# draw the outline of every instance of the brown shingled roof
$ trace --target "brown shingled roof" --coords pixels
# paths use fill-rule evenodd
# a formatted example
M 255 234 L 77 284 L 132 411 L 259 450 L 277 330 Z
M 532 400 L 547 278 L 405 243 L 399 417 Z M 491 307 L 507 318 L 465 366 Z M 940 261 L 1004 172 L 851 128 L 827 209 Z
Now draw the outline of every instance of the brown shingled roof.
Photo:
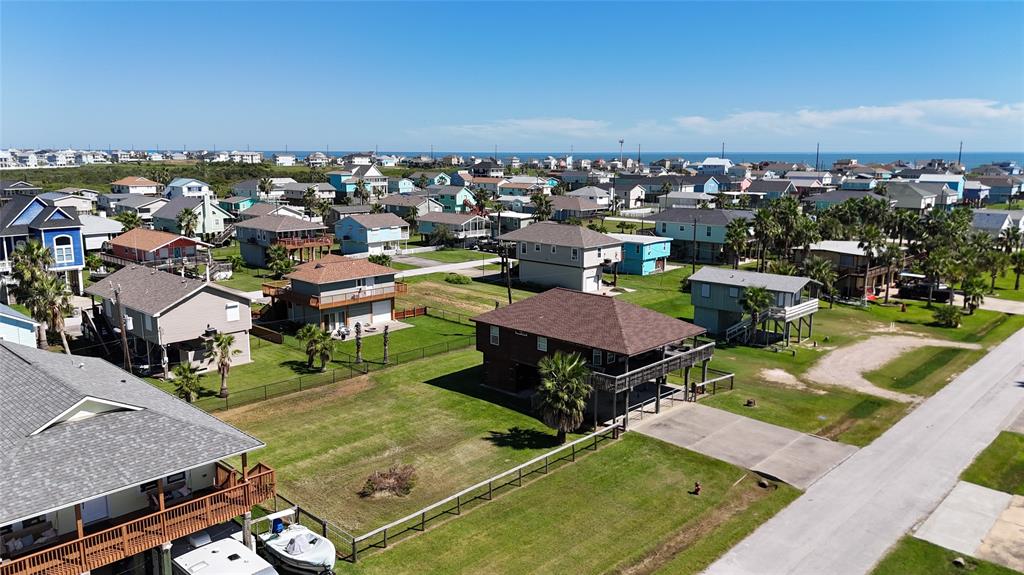
M 635 355 L 705 333 L 705 329 L 637 305 L 606 296 L 561 288 L 556 288 L 521 301 L 474 317 L 473 321 L 520 331 L 625 355 Z
M 351 258 L 333 254 L 329 254 L 317 260 L 307 262 L 296 267 L 295 271 L 285 276 L 286 278 L 315 284 L 329 283 L 381 275 L 391 275 L 396 274 L 397 270 L 370 262 L 364 258 Z
M 183 239 L 187 239 L 193 242 L 197 245 L 206 245 L 201 242 L 172 233 L 144 228 L 136 228 L 121 234 L 110 240 L 110 244 L 129 248 L 133 248 L 149 252 L 164 246 L 176 240 Z

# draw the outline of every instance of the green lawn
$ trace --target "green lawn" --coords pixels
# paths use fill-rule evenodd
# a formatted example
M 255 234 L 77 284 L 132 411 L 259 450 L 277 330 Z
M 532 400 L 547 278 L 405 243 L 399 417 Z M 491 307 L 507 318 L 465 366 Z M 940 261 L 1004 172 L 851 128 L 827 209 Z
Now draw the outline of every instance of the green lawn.
M 412 254 L 412 257 L 427 259 L 445 263 L 458 263 L 470 261 L 479 261 L 496 257 L 495 254 L 473 250 L 454 248 L 450 248 L 442 250 Z
M 1022 288 L 1015 290 L 1014 288 L 1016 284 L 1016 276 L 1011 270 L 1002 276 L 997 276 L 994 293 L 987 297 L 1017 301 L 1024 301 L 1024 278 L 1022 278 Z
M 976 559 L 909 536 L 905 536 L 875 568 L 871 575 L 958 575 L 964 573 L 971 573 L 975 575 L 1019 575 L 1019 572 L 985 561 Z M 952 561 L 958 557 L 963 557 L 968 565 L 964 568 L 957 568 Z
M 493 309 L 496 301 L 501 305 L 507 305 L 507 288 L 503 285 L 476 280 L 469 284 L 452 284 L 444 281 L 445 273 L 434 273 L 411 277 L 405 280 L 408 285 L 408 293 L 400 296 L 396 299 L 396 308 L 401 309 L 423 306 L 428 306 L 462 313 L 471 316 Z M 517 301 L 536 294 L 524 289 L 512 288 L 513 301 Z
M 753 529 L 796 497 L 799 492 L 787 486 L 763 491 L 743 470 L 632 432 L 577 461 L 473 509 L 461 517 L 428 528 L 427 532 L 403 541 L 382 552 L 365 555 L 356 565 L 342 565 L 345 571 L 367 574 L 408 572 L 427 573 L 597 573 L 621 571 L 644 562 L 647 569 L 661 567 L 668 573 L 697 573 Z M 686 494 L 696 480 L 704 487 L 700 496 Z
M 222 419 L 264 440 L 268 446 L 257 457 L 277 469 L 278 491 L 351 532 L 363 532 L 400 517 L 554 447 L 554 436 L 539 420 L 510 407 L 512 398 L 481 388 L 481 354 L 471 349 L 400 366 L 354 379 L 218 414 Z M 411 494 L 401 498 L 360 498 L 357 493 L 370 473 L 398 464 L 411 464 L 416 468 L 417 482 Z
M 585 227 L 593 223 L 600 225 L 604 225 L 608 233 L 636 233 L 643 229 L 653 229 L 656 223 L 652 220 L 646 220 L 642 222 L 627 222 L 599 217 L 594 217 L 581 220 L 581 224 Z M 623 225 L 629 226 L 630 225 L 635 226 L 630 229 L 623 229 Z
M 270 272 L 261 268 L 255 268 L 244 265 L 240 265 L 234 270 L 231 278 L 215 282 L 227 287 L 242 291 L 260 291 L 263 283 L 274 280 Z
M 693 317 L 693 308 L 690 294 L 680 292 L 681 282 L 691 274 L 691 268 L 688 264 L 673 270 L 653 275 L 643 276 L 620 274 L 618 278 L 618 287 L 624 291 L 616 297 L 622 300 L 655 310 L 670 316 L 690 321 Z
M 414 269 L 419 269 L 419 266 L 401 262 L 393 261 L 389 267 L 401 271 L 409 270 Z
M 865 309 L 855 308 L 847 306 L 837 306 L 836 309 L 846 309 L 853 315 L 865 315 L 876 321 L 886 324 L 894 323 L 900 327 L 931 336 L 956 341 L 979 343 L 986 345 L 1000 342 L 1016 331 L 1024 327 L 1024 316 L 1015 316 L 987 310 L 976 310 L 974 314 L 963 316 L 962 326 L 955 329 L 941 327 L 934 324 L 933 309 L 927 309 L 927 302 L 912 300 L 899 300 L 907 303 L 907 312 L 901 312 L 899 305 L 886 306 L 875 304 L 870 305 Z M 945 304 L 932 304 L 936 306 Z
M 993 489 L 1017 495 L 1024 495 L 1024 435 L 1012 432 L 1004 431 L 983 451 L 979 455 L 968 469 L 962 474 L 961 479 Z
M 880 387 L 899 392 L 923 396 L 930 396 L 940 390 L 956 376 L 984 356 L 984 351 L 944 347 L 925 347 L 905 353 L 878 369 L 864 374 L 865 378 Z

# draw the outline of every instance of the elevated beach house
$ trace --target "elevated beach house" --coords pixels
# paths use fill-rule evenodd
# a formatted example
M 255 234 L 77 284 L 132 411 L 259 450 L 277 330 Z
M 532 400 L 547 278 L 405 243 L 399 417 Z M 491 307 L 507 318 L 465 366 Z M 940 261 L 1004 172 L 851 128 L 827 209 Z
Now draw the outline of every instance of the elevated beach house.
M 163 190 L 164 186 L 158 182 L 139 176 L 129 176 L 117 180 L 110 183 L 110 192 L 116 194 L 129 194 L 156 195 L 160 195 Z
M 145 195 L 127 195 L 120 197 L 111 197 L 101 198 L 101 204 L 105 198 L 106 212 L 115 216 L 126 213 L 131 213 L 137 215 L 144 224 L 151 224 L 154 214 L 170 202 L 168 199 L 162 197 Z
M 729 223 L 736 219 L 752 220 L 753 212 L 742 210 L 671 208 L 658 213 L 651 217 L 655 222 L 655 232 L 657 236 L 671 239 L 673 256 L 686 262 L 694 259 L 698 262 L 711 263 L 721 263 L 726 261 L 725 246 L 726 229 Z
M 395 296 L 406 292 L 406 285 L 395 281 L 396 270 L 370 262 L 364 258 L 353 258 L 329 254 L 318 260 L 301 264 L 283 281 L 268 282 L 263 284 L 263 294 L 271 298 L 273 306 L 284 305 L 287 311 L 286 317 L 293 322 L 314 324 L 331 331 L 343 326 L 352 328 L 358 323 L 365 327 L 392 321 Z
M 355 214 L 345 217 L 336 224 L 334 230 L 343 254 L 367 253 L 371 255 L 393 253 L 407 243 L 409 239 L 409 226 L 407 222 L 395 214 L 386 212 L 374 214 Z
M 588 411 L 593 410 L 595 421 L 609 416 L 622 414 L 628 397 L 642 391 L 657 397 L 669 373 L 680 370 L 688 381 L 691 366 L 702 366 L 702 381 L 707 381 L 707 365 L 712 357 L 715 344 L 697 339 L 706 332 L 703 328 L 615 298 L 566 289 L 557 288 L 473 317 L 476 328 L 476 349 L 483 353 L 484 385 L 498 389 L 517 393 L 533 389 L 540 381 L 537 367 L 541 359 L 558 351 L 577 353 L 586 360 L 594 390 Z M 660 399 L 653 406 L 656 411 L 660 409 Z
M 207 195 L 199 198 L 185 197 L 172 199 L 153 214 L 152 224 L 154 229 L 180 234 L 184 233 L 179 223 L 179 218 L 183 212 L 190 211 L 196 215 L 196 221 L 193 236 L 211 240 L 226 231 L 233 216 L 218 205 L 216 201 Z
M 83 287 L 82 272 L 84 265 L 84 249 L 81 231 L 82 226 L 76 211 L 57 207 L 40 197 L 19 195 L 12 198 L 0 208 L 0 288 L 17 281 L 12 272 L 12 258 L 17 247 L 30 240 L 38 241 L 52 253 L 53 263 L 49 269 L 63 276 L 71 290 L 80 295 Z
M 580 226 L 566 225 L 548 221 L 532 224 L 521 229 L 498 236 L 499 241 L 512 243 L 515 247 L 514 257 L 518 259 L 518 274 L 520 281 L 548 287 L 562 287 L 585 292 L 600 292 L 603 269 L 616 265 L 622 261 L 622 242 L 615 238 Z
M 169 573 L 171 542 L 250 513 L 253 506 L 275 497 L 275 471 L 264 465 L 249 466 L 248 454 L 264 446 L 262 442 L 98 358 L 58 354 L 0 341 L 0 418 L 4 423 L 0 436 L 4 448 L 0 468 L 0 575 L 76 575 L 82 573 Z M 221 462 L 236 458 L 237 469 Z
M 825 240 L 808 245 L 807 256 L 823 258 L 831 263 L 836 272 L 837 278 L 833 285 L 837 293 L 843 298 L 860 298 L 870 293 L 877 294 L 884 289 L 885 282 L 890 269 L 883 265 L 872 265 L 872 258 L 866 249 L 860 246 L 857 240 Z M 793 248 L 796 263 L 802 263 L 805 258 L 803 248 Z M 904 265 L 900 264 L 895 268 L 898 272 Z
M 149 267 L 130 265 L 87 288 L 86 293 L 95 298 L 94 320 L 95 330 L 106 342 L 113 338 L 113 328 L 120 325 L 122 316 L 117 301 L 123 310 L 131 353 L 142 363 L 151 366 L 172 366 L 178 363 L 189 363 L 201 371 L 217 370 L 210 347 L 214 335 L 218 333 L 234 335 L 234 348 L 240 352 L 231 359 L 234 366 L 251 362 L 248 334 L 252 325 L 249 299 L 244 293 L 204 280 L 183 277 Z
M 418 231 L 425 236 L 429 236 L 436 230 L 440 228 L 447 228 L 453 239 L 453 243 L 464 246 L 472 246 L 480 239 L 490 236 L 490 222 L 487 218 L 471 213 L 431 212 L 418 217 L 417 222 Z
M 326 227 L 318 223 L 282 215 L 266 215 L 238 222 L 235 226 L 236 236 L 239 243 L 241 255 L 247 265 L 255 267 L 266 267 L 268 249 L 274 245 L 284 245 L 296 260 L 303 261 L 317 259 L 323 254 L 329 252 L 333 244 L 333 236 L 325 233 Z
M 615 233 L 606 235 L 622 242 L 622 261 L 619 265 L 619 273 L 639 275 L 648 275 L 664 271 L 670 252 L 671 241 L 667 238 L 637 234 L 620 234 Z
M 743 303 L 746 289 L 753 287 L 764 287 L 771 294 L 771 307 L 764 311 L 761 320 L 767 320 L 776 337 L 789 344 L 795 326 L 797 342 L 811 336 L 813 328 L 813 314 L 818 311 L 819 301 L 807 293 L 817 288 L 817 283 L 806 277 L 780 275 L 705 266 L 688 278 L 691 289 L 691 297 L 694 308 L 694 323 L 706 329 L 709 333 L 728 340 L 736 338 L 747 339 L 752 332 L 749 315 L 744 311 Z
M 184 260 L 195 262 L 201 257 L 200 248 L 208 246 L 200 241 L 168 232 L 143 228 L 135 228 L 119 235 L 109 241 L 109 251 L 101 254 L 101 258 L 107 263 L 124 266 L 135 263 L 139 264 L 157 266 L 164 264 L 180 264 Z M 204 254 L 203 259 L 207 259 Z

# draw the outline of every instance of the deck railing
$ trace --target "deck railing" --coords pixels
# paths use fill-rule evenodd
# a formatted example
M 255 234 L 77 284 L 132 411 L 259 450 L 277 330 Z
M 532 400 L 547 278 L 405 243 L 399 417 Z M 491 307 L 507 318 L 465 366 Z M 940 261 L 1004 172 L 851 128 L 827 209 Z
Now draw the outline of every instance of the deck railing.
M 93 570 L 221 523 L 248 512 L 252 506 L 273 497 L 275 492 L 275 475 L 273 469 L 260 464 L 241 482 L 212 493 L 113 527 L 0 564 L 0 575 L 74 575 Z
M 716 343 L 711 342 L 692 349 L 680 351 L 669 351 L 667 357 L 658 361 L 619 375 L 613 375 L 595 372 L 589 375 L 591 384 L 602 391 L 619 392 L 626 390 L 681 369 L 695 365 L 705 360 L 711 360 Z
M 275 239 L 272 243 L 282 244 L 290 248 L 323 247 L 329 247 L 333 245 L 334 237 L 330 234 L 310 237 L 288 237 Z
M 819 309 L 819 301 L 816 297 L 809 300 L 792 306 L 771 308 L 768 313 L 769 317 L 774 320 L 789 322 L 814 313 Z
M 392 285 L 363 288 L 349 292 L 324 296 L 300 294 L 293 291 L 289 281 L 279 281 L 262 283 L 262 292 L 264 296 L 280 298 L 293 303 L 317 309 L 323 309 L 391 298 L 401 294 L 407 293 L 408 285 L 402 282 L 396 282 Z

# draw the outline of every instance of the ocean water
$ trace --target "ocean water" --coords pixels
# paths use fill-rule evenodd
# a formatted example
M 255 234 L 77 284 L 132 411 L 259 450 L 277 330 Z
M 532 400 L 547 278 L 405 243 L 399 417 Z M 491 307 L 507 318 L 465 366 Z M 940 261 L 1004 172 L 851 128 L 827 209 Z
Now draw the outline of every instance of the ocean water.
M 861 163 L 887 163 L 900 160 L 910 163 L 924 163 L 931 159 L 940 158 L 951 162 L 957 160 L 957 150 L 941 152 L 916 151 L 894 152 L 822 152 L 817 160 L 823 169 L 831 167 L 832 163 L 840 159 L 855 158 Z M 765 161 L 800 162 L 815 166 L 815 152 L 732 152 L 727 149 L 726 156 L 735 162 L 752 162 Z M 1000 161 L 1015 161 L 1020 165 L 1024 165 L 1024 151 L 965 152 L 961 155 L 963 163 L 969 167 Z M 675 151 L 663 151 L 641 152 L 640 159 L 645 163 L 664 158 L 684 158 L 692 162 L 698 162 L 709 156 L 720 156 L 721 150 L 708 152 L 704 151 L 679 152 Z M 505 160 L 516 155 L 523 162 L 533 159 L 543 159 L 549 156 L 562 157 L 569 155 L 567 151 L 531 152 L 499 151 L 498 156 Z M 618 159 L 618 151 L 603 152 L 577 152 L 572 154 L 575 159 Z M 451 154 L 463 156 L 489 157 L 495 155 L 493 151 L 434 151 L 434 156 L 438 158 Z M 379 150 L 379 154 L 392 154 L 407 157 L 425 155 L 430 155 L 430 151 L 399 151 Z M 299 160 L 303 159 L 315 150 L 287 150 L 263 151 L 268 157 L 276 152 L 294 154 Z M 353 151 L 332 151 L 327 154 L 338 158 Z M 623 156 L 637 158 L 636 152 L 623 151 Z

